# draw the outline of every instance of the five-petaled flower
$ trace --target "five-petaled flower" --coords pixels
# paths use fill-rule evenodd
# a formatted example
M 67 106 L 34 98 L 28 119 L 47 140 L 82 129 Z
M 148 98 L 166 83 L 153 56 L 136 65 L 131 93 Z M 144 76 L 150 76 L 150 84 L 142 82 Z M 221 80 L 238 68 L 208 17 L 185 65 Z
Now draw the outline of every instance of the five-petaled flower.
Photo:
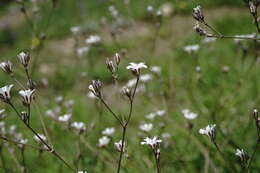
M 216 124 L 212 124 L 214 125 L 209 125 L 204 128 L 199 130 L 199 133 L 205 135 L 209 136 L 213 142 L 214 140 L 215 142 L 216 132 Z
M 147 68 L 147 65 L 146 64 L 142 62 L 138 63 L 130 62 L 132 63 L 128 63 L 130 64 L 126 67 L 126 69 L 130 69 L 133 73 L 135 75 L 139 76 L 140 74 L 140 69 L 145 68 Z
M 21 63 L 26 69 L 27 67 L 30 59 L 30 55 L 28 53 L 22 52 L 17 55 L 17 56 Z
M 8 74 L 12 74 L 12 63 L 10 61 L 6 61 L 1 63 L 0 64 L 0 68 L 1 66 L 2 70 Z
M 10 91 L 13 86 L 14 85 L 9 85 L 5 86 L 1 88 L 0 89 L 0 97 L 3 101 L 8 102 L 11 98 L 11 96 Z
M 27 90 L 20 90 L 19 93 L 22 97 L 23 99 L 23 103 L 27 105 L 30 105 L 32 101 L 34 98 L 34 94 L 35 90 L 31 90 L 29 89 Z

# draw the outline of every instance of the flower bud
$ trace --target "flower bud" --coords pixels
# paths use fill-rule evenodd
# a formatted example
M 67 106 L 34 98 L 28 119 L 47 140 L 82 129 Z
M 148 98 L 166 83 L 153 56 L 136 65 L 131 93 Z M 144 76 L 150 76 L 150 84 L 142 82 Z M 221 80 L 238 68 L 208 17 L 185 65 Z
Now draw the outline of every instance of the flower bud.
M 12 70 L 12 63 L 10 61 L 6 61 L 1 63 L 0 64 L 0 68 L 2 68 L 2 70 L 8 74 L 12 74 L 13 73 Z
M 204 17 L 201 6 L 198 6 L 194 8 L 193 11 L 192 16 L 193 14 L 194 19 L 200 22 L 204 22 Z

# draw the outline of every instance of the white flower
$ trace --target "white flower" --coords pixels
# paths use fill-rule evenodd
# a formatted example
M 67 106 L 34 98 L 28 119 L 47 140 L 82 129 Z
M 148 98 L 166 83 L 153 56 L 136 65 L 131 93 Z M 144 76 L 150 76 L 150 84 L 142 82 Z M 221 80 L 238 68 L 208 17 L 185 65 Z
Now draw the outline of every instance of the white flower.
M 126 69 L 130 69 L 135 75 L 140 75 L 140 69 L 145 68 L 147 68 L 147 64 L 146 66 L 145 63 L 142 62 L 138 63 L 130 62 L 132 63 L 128 63 L 130 64 L 126 67 Z
M 67 122 L 71 119 L 72 114 L 65 114 L 65 115 L 58 117 L 58 121 L 66 123 Z
M 147 10 L 149 13 L 153 12 L 154 8 L 153 10 L 153 6 L 149 5 L 147 6 Z
M 161 74 L 161 67 L 157 66 L 154 66 L 150 67 L 150 70 L 155 73 L 159 75 Z
M 200 47 L 199 45 L 189 45 L 184 47 L 184 51 L 186 51 L 188 53 L 194 53 L 198 51 Z
M 1 67 L 3 71 L 9 74 L 13 73 L 12 72 L 12 63 L 10 61 L 7 61 L 0 63 L 0 69 Z
M 76 35 L 80 33 L 81 31 L 81 27 L 79 26 L 73 26 L 75 27 L 71 27 L 70 30 L 74 35 Z
M 84 41 L 88 44 L 96 44 L 100 42 L 101 41 L 101 37 L 97 35 L 91 35 Z
M 110 138 L 106 137 L 108 136 L 104 136 L 100 138 L 99 137 L 99 142 L 98 146 L 100 147 L 104 147 L 108 145 L 110 141 Z
M 163 133 L 162 136 L 162 138 L 167 139 L 168 139 L 172 136 L 171 135 L 170 133 Z
M 185 110 L 182 110 L 182 113 L 185 118 L 191 120 L 195 119 L 198 115 L 195 113 L 194 113 L 187 109 L 183 109 Z
M 164 110 L 159 110 L 155 113 L 159 116 L 161 116 L 165 115 L 166 111 Z
M 20 144 L 17 145 L 21 148 L 25 147 L 24 146 L 28 141 L 28 139 L 20 139 L 19 142 Z
M 127 85 L 127 87 L 131 88 L 135 86 L 136 84 L 136 79 L 132 79 L 128 81 L 126 85 Z
M 113 128 L 107 128 L 101 132 L 103 133 L 101 134 L 108 136 L 112 136 L 115 132 L 115 128 L 111 127 Z
M 71 128 L 72 127 L 81 132 L 85 131 L 86 129 L 85 123 L 83 122 L 74 122 L 71 124 Z
M 1 109 L 0 111 L 0 115 L 4 114 L 5 110 L 6 109 Z
M 85 46 L 86 47 L 81 47 L 77 49 L 77 54 L 80 58 L 81 57 L 87 54 L 89 50 L 89 47 Z
M 213 125 L 209 125 L 204 128 L 199 130 L 199 132 L 200 134 L 209 136 L 211 139 L 211 140 L 215 140 L 216 130 L 216 126 L 214 123 Z
M 13 86 L 14 85 L 9 85 L 5 86 L 1 88 L 0 89 L 0 98 L 4 100 L 5 101 L 7 101 L 11 98 L 10 91 Z
M 139 126 L 139 128 L 143 131 L 148 132 L 152 130 L 153 126 L 153 124 L 151 123 L 146 123 Z
M 156 117 L 156 113 L 151 113 L 147 115 L 146 114 L 146 118 L 152 120 Z
M 78 173 L 87 173 L 87 171 L 78 171 Z
M 24 67 L 27 67 L 29 62 L 30 58 L 29 54 L 24 52 L 22 52 L 17 55 L 17 56 L 21 63 Z
M 29 90 L 31 89 L 27 90 L 20 90 L 19 93 L 22 97 L 23 98 L 23 102 L 28 105 L 30 105 L 33 99 L 33 95 L 35 90 Z
M 40 137 L 43 141 L 47 141 L 47 138 L 45 137 L 45 135 L 42 134 L 38 134 L 38 136 L 35 135 L 33 137 L 35 141 L 37 141 L 37 142 L 41 142 L 41 140 L 39 138 Z M 38 137 L 38 136 L 40 136 Z
M 162 140 L 158 138 L 156 136 L 152 138 L 146 137 L 141 143 L 141 145 L 148 145 L 152 147 L 154 149 L 158 144 L 162 142 Z
M 63 101 L 63 96 L 58 96 L 55 98 L 55 102 L 59 104 Z
M 201 41 L 205 44 L 211 43 L 216 41 L 216 38 L 212 37 L 207 37 Z
M 56 116 L 56 115 L 54 111 L 50 109 L 48 109 L 45 113 L 45 115 L 51 118 L 54 118 L 55 120 Z
M 247 161 L 249 157 L 246 152 L 242 149 L 240 150 L 241 149 L 236 149 L 235 155 L 239 157 L 241 160 L 242 161 Z
M 120 142 L 115 142 L 114 145 L 116 150 L 120 152 L 122 147 L 122 140 L 118 141 Z M 124 152 L 125 152 L 126 146 L 126 142 L 124 142 L 123 151 Z
M 140 75 L 140 81 L 144 82 L 144 83 L 148 82 L 152 80 L 152 76 L 149 74 L 143 74 L 145 75 Z

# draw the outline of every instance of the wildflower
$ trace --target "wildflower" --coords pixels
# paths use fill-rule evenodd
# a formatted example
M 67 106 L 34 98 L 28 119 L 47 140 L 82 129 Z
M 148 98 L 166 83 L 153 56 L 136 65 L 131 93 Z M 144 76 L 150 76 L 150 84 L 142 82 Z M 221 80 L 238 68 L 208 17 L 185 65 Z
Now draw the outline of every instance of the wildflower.
M 22 52 L 17 55 L 17 56 L 21 63 L 26 69 L 27 67 L 30 59 L 30 55 L 28 53 Z
M 48 109 L 45 113 L 46 116 L 50 117 L 55 119 L 56 117 L 56 115 L 54 111 L 50 109 Z
M 17 145 L 19 146 L 17 147 L 23 148 L 24 146 L 28 141 L 28 139 L 21 139 L 17 142 L 21 143 Z
M 164 110 L 160 110 L 156 111 L 156 113 L 158 116 L 162 116 L 165 115 L 166 111 Z
M 74 122 L 71 124 L 71 128 L 72 127 L 79 131 L 80 133 L 85 131 L 86 129 L 85 123 L 83 122 Z
M 92 80 L 92 82 L 90 86 L 89 84 L 89 89 L 96 97 L 101 98 L 102 97 L 101 92 L 102 82 L 98 80 Z
M 12 63 L 10 61 L 6 61 L 1 63 L 0 64 L 0 68 L 1 66 L 2 70 L 8 74 L 12 74 L 13 73 L 12 70 Z
M 148 145 L 152 147 L 154 150 L 162 141 L 162 140 L 158 138 L 156 136 L 152 138 L 146 137 L 141 143 L 141 145 Z
M 136 84 L 136 79 L 132 79 L 128 81 L 126 85 L 127 85 L 127 87 L 131 88 L 135 86 Z
M 195 119 L 198 115 L 195 113 L 194 113 L 187 109 L 183 109 L 185 110 L 182 110 L 183 115 L 186 119 L 191 120 Z
M 209 125 L 204 128 L 199 130 L 199 133 L 203 135 L 206 135 L 210 137 L 212 141 L 214 141 L 216 136 L 216 126 L 214 123 L 213 125 Z
M 1 88 L 0 89 L 0 99 L 1 99 L 6 102 L 8 102 L 11 98 L 10 91 L 13 86 L 14 85 L 9 85 L 5 86 Z
M 196 66 L 195 70 L 197 71 L 195 72 L 201 72 L 201 67 L 200 66 Z
M 126 150 L 126 142 L 124 142 L 124 145 L 122 149 L 122 141 L 121 139 L 119 142 L 115 142 L 114 144 L 115 148 L 118 152 L 121 152 L 121 148 L 123 151 L 124 153 Z
M 161 67 L 157 66 L 153 66 L 149 68 L 151 69 L 150 70 L 154 73 L 158 75 L 162 74 L 161 73 Z
M 58 104 L 60 104 L 63 100 L 63 96 L 58 96 L 55 98 L 55 102 Z
M 254 2 L 251 0 L 248 2 L 248 3 L 250 11 L 250 13 L 254 16 L 258 15 L 257 14 L 257 7 L 255 3 L 256 2 Z
M 115 53 L 114 57 L 113 58 L 114 61 L 118 66 L 121 60 L 121 57 L 119 53 Z
M 87 97 L 93 99 L 97 99 L 97 97 L 92 93 L 94 92 L 89 91 L 87 95 Z
M 151 113 L 147 115 L 146 114 L 146 118 L 152 120 L 156 117 L 156 113 Z
M 247 162 L 247 161 L 249 158 L 248 154 L 242 149 L 240 150 L 241 149 L 236 149 L 235 155 L 239 157 L 242 162 Z
M 89 47 L 85 46 L 86 47 L 79 47 L 77 50 L 77 54 L 79 57 L 83 57 L 85 55 L 89 52 Z
M 200 48 L 200 46 L 198 45 L 189 45 L 184 47 L 184 51 L 186 51 L 188 53 L 193 53 L 197 52 Z
M 108 136 L 112 136 L 115 132 L 115 128 L 111 127 L 113 128 L 107 128 L 102 131 L 102 134 Z
M 143 131 L 148 132 L 152 130 L 153 126 L 153 124 L 151 123 L 146 123 L 139 126 L 139 128 Z
M 196 6 L 198 7 L 193 8 L 193 13 L 192 14 L 195 20 L 199 21 L 200 22 L 204 22 L 204 17 L 201 6 Z
M 147 64 L 146 66 L 145 63 L 141 62 L 142 63 L 134 63 L 132 62 L 128 64 L 131 64 L 127 66 L 126 69 L 130 69 L 133 73 L 135 75 L 139 76 L 140 74 L 140 69 L 145 68 L 147 68 Z
M 205 44 L 211 43 L 216 41 L 216 38 L 212 37 L 211 38 L 209 37 L 206 38 L 201 41 Z
M 106 65 L 109 70 L 112 74 L 116 72 L 117 68 L 113 61 L 108 58 L 107 57 L 105 64 L 106 62 Z
M 23 103 L 26 105 L 30 105 L 33 99 L 34 99 L 34 95 L 33 95 L 35 90 L 34 90 L 28 89 L 30 90 L 20 90 L 19 93 L 22 97 L 23 99 Z
M 36 135 L 33 136 L 34 139 L 36 142 L 41 142 L 40 138 L 41 138 L 43 141 L 47 141 L 47 139 L 45 135 L 42 134 L 38 134 L 38 136 Z M 38 137 L 38 136 L 40 136 Z M 39 137 L 41 137 L 39 138 Z
M 104 147 L 108 145 L 110 141 L 110 138 L 106 137 L 108 136 L 104 136 L 100 138 L 99 137 L 99 142 L 98 146 L 100 147 Z
M 132 96 L 131 91 L 127 86 L 126 88 L 126 86 L 122 88 L 122 93 L 128 97 L 129 98 L 131 98 L 131 94 Z
M 81 31 L 81 27 L 79 26 L 74 26 L 70 28 L 70 30 L 72 33 L 72 34 L 76 35 L 80 33 Z
M 149 74 L 143 74 L 145 75 L 140 75 L 140 81 L 144 82 L 144 83 L 148 82 L 152 80 L 152 76 Z
M 87 171 L 78 171 L 78 173 L 87 173 Z
M 147 11 L 150 13 L 152 13 L 154 9 L 153 6 L 149 5 L 148 7 L 147 5 Z
M 70 118 L 71 120 L 72 114 L 65 114 L 65 115 L 58 117 L 58 121 L 66 123 L 69 122 Z
M 84 41 L 88 44 L 96 44 L 100 42 L 101 40 L 100 36 L 96 35 L 91 35 Z

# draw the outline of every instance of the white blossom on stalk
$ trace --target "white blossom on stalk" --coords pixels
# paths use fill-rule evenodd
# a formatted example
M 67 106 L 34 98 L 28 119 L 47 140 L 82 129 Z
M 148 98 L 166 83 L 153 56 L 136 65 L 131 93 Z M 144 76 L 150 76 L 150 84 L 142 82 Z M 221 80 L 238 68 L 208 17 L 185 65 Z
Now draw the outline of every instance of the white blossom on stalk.
M 21 63 L 25 68 L 27 67 L 30 59 L 30 55 L 28 53 L 22 52 L 17 55 L 17 56 Z
M 184 47 L 184 51 L 186 51 L 188 53 L 196 53 L 200 48 L 200 46 L 198 45 L 189 45 Z
M 86 129 L 85 123 L 83 122 L 74 122 L 71 124 L 71 128 L 72 127 L 77 130 L 81 132 L 85 131 Z
M 40 137 L 43 141 L 47 141 L 47 139 L 46 136 L 42 134 L 38 134 L 38 136 L 36 135 L 33 136 L 34 139 L 36 142 L 41 142 L 41 140 L 39 138 Z M 39 136 L 39 137 L 38 137 Z
M 58 121 L 66 123 L 69 122 L 70 118 L 71 120 L 72 114 L 64 114 L 66 115 L 60 116 L 58 117 Z
M 5 72 L 8 74 L 12 74 L 12 63 L 9 61 L 4 61 L 6 62 L 1 62 L 0 64 L 0 68 Z
M 96 44 L 100 42 L 101 41 L 101 37 L 97 35 L 91 35 L 84 41 L 88 44 Z
M 199 130 L 199 132 L 200 134 L 209 136 L 213 142 L 215 140 L 216 130 L 216 124 L 212 124 L 214 125 L 209 125 L 204 128 Z
M 104 147 L 108 145 L 111 139 L 106 136 L 102 136 L 104 137 L 99 138 L 99 142 L 98 146 L 100 147 Z
M 107 128 L 102 131 L 102 134 L 108 136 L 112 136 L 115 132 L 115 128 L 111 127 L 113 128 Z
M 236 149 L 235 155 L 239 157 L 241 161 L 247 161 L 249 158 L 248 154 L 242 149 Z
M 114 143 L 115 149 L 119 152 L 121 152 L 122 144 L 122 140 L 119 141 Z M 123 151 L 124 153 L 126 149 L 126 142 L 124 142 Z
M 4 100 L 5 101 L 9 101 L 11 98 L 10 91 L 13 86 L 14 85 L 9 85 L 5 86 L 1 88 L 0 89 L 0 98 Z
M 25 105 L 30 105 L 34 97 L 34 94 L 35 90 L 33 89 L 34 90 L 29 89 L 27 90 L 20 90 L 19 93 L 22 97 L 23 99 L 23 103 L 27 104 Z
M 131 70 L 133 73 L 134 74 L 139 76 L 140 74 L 140 70 L 143 68 L 147 68 L 147 64 L 146 66 L 145 63 L 142 62 L 138 63 L 130 62 L 132 63 L 128 63 L 130 64 L 125 68 Z
M 182 112 L 183 116 L 187 119 L 189 120 L 193 120 L 193 119 L 197 118 L 198 115 L 197 114 L 192 112 L 188 109 L 183 109 Z
M 143 131 L 148 132 L 152 130 L 153 126 L 153 124 L 151 123 L 146 123 L 139 126 L 139 128 Z
M 151 138 L 147 137 L 141 142 L 141 145 L 148 145 L 152 147 L 153 149 L 157 147 L 162 141 L 162 140 L 155 136 L 156 137 Z

